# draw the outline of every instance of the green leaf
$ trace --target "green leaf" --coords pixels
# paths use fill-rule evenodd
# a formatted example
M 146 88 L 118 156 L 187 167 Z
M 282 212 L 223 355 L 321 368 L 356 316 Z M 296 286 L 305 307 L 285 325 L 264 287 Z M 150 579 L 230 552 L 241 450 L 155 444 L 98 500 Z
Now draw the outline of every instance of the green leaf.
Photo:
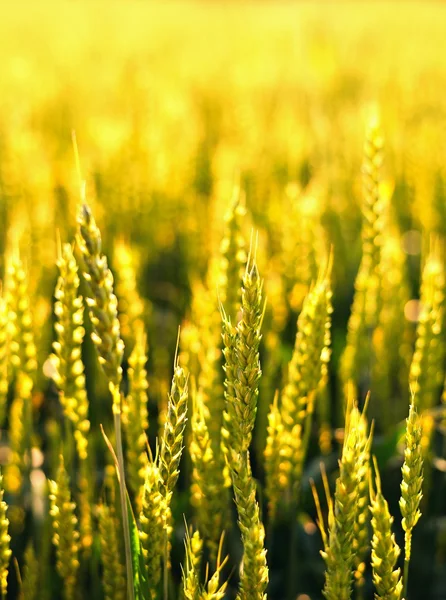
M 125 492 L 127 508 L 127 512 L 130 530 L 130 547 L 133 570 L 133 591 L 135 600 L 150 600 L 149 591 L 148 578 L 139 538 L 139 533 L 125 482 L 121 482 L 119 475 L 119 468 L 117 456 L 110 441 L 101 424 L 101 430 L 106 443 L 113 457 L 118 478 L 119 486 L 123 485 Z
M 128 516 L 130 527 L 130 539 L 133 568 L 134 584 L 135 596 L 137 600 L 150 600 L 147 572 L 139 538 L 139 533 L 130 500 L 127 492 L 126 492 Z

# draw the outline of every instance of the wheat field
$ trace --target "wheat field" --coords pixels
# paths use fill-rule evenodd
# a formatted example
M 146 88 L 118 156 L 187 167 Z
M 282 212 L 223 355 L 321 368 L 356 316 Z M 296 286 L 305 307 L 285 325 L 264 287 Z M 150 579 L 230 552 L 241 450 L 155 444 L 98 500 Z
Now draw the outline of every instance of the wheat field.
M 446 297 L 446 109 L 445 6 L 441 3 L 163 2 L 83 1 L 2 4 L 0 24 L 0 429 L 0 598 L 31 600 L 320 600 L 440 600 L 446 598 Z

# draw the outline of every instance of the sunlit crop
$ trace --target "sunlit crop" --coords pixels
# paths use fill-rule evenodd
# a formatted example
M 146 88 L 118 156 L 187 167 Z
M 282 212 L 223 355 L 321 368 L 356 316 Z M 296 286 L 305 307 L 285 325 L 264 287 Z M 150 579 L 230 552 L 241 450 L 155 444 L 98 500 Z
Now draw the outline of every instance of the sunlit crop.
M 369 600 L 411 600 L 444 597 L 445 586 L 446 260 L 446 60 L 444 53 L 446 6 L 397 3 L 350 4 L 89 2 L 8 6 L 0 20 L 0 423 L 0 597 L 28 600 L 225 600 Z

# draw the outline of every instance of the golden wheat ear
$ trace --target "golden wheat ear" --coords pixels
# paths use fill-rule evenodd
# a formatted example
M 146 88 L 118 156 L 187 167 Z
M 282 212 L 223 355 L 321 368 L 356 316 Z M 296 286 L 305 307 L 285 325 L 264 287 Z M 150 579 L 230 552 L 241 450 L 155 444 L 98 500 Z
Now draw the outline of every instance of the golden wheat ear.
M 22 583 L 21 588 L 24 600 L 38 600 L 39 592 L 39 574 L 41 568 L 35 552 L 32 540 L 27 545 L 24 554 L 24 562 L 22 572 Z
M 76 237 L 78 247 L 80 251 L 80 263 L 87 290 L 86 303 L 88 307 L 93 330 L 92 338 L 97 350 L 99 361 L 112 387 L 119 390 L 122 377 L 122 369 L 121 365 L 124 351 L 124 345 L 120 335 L 120 328 L 117 310 L 117 299 L 113 290 L 114 278 L 108 266 L 107 259 L 102 252 L 102 244 L 101 235 L 90 208 L 86 203 L 81 203 L 77 217 L 78 229 Z
M 158 465 L 158 456 L 154 459 L 150 458 L 146 471 L 141 503 L 139 534 L 140 542 L 147 571 L 149 586 L 149 595 L 152 600 L 158 598 L 159 590 L 159 586 L 161 579 L 161 561 L 164 550 L 164 543 L 165 523 L 169 520 L 168 509 L 165 499 L 160 491 L 161 485 L 161 477 Z
M 72 501 L 69 478 L 61 454 L 56 480 L 48 482 L 49 486 L 50 512 L 53 525 L 53 542 L 56 548 L 57 569 L 64 582 L 65 596 L 67 600 L 75 600 L 76 594 L 77 578 L 79 567 L 79 541 L 78 520 L 76 516 L 76 504 Z
M 140 503 L 148 461 L 146 433 L 149 427 L 149 418 L 147 406 L 148 400 L 148 395 L 147 391 L 149 386 L 146 368 L 147 360 L 146 349 L 147 339 L 141 330 L 135 337 L 135 343 L 129 359 L 128 378 L 128 393 L 123 404 L 123 427 L 127 444 L 126 451 L 128 484 L 135 496 L 137 508 L 141 508 Z
M 186 531 L 184 543 L 185 547 L 185 556 L 184 567 L 182 567 L 182 582 L 183 592 L 185 600 L 195 600 L 200 597 L 202 587 L 200 584 L 200 569 L 203 547 L 203 541 L 198 530 L 193 532 L 189 531 L 185 518 L 185 525 Z
M 126 600 L 126 591 L 125 568 L 121 556 L 120 541 L 118 537 L 120 528 L 120 524 L 113 507 L 103 503 L 98 508 L 98 520 L 101 549 L 101 560 L 104 571 L 102 578 L 106 600 Z
M 392 531 L 393 518 L 390 514 L 387 502 L 382 494 L 381 483 L 376 457 L 373 457 L 375 476 L 375 483 L 370 485 L 370 509 L 372 516 L 371 522 L 373 531 L 371 560 L 373 575 L 373 580 L 375 587 L 377 600 L 401 600 L 403 588 L 403 582 L 400 569 L 395 567 L 400 553 L 400 549 L 395 540 L 395 536 Z
M 250 253 L 243 280 L 241 317 L 236 328 L 232 326 L 230 320 L 223 315 L 223 341 L 224 345 L 226 401 L 224 439 L 227 450 L 227 463 L 230 471 L 244 551 L 240 583 L 240 598 L 263 599 L 268 582 L 268 570 L 264 542 L 265 534 L 263 524 L 260 519 L 260 511 L 256 496 L 256 487 L 252 474 L 249 453 L 249 449 L 257 411 L 258 385 L 261 374 L 259 355 L 259 348 L 261 337 L 260 328 L 263 314 L 262 297 L 262 285 L 255 260 Z
M 59 274 L 55 292 L 54 314 L 56 318 L 55 327 L 56 338 L 53 344 L 53 353 L 50 358 L 52 369 L 52 377 L 60 392 L 60 399 L 66 417 L 70 420 L 74 427 L 77 452 L 80 460 L 85 461 L 88 455 L 88 434 L 90 427 L 88 417 L 89 407 L 84 370 L 82 359 L 82 347 L 85 331 L 83 324 L 83 315 L 84 311 L 83 300 L 79 293 L 80 280 L 78 274 L 78 269 L 71 244 L 64 244 L 60 246 L 57 263 Z
M 422 421 L 413 401 L 409 410 L 409 415 L 406 421 L 406 429 L 404 459 L 402 470 L 401 497 L 399 502 L 402 518 L 402 526 L 405 533 L 404 581 L 404 593 L 406 593 L 408 584 L 409 566 L 411 556 L 412 534 L 414 528 L 421 516 L 421 512 L 419 508 L 422 497 L 423 473 L 423 447 L 422 440 L 423 436 Z

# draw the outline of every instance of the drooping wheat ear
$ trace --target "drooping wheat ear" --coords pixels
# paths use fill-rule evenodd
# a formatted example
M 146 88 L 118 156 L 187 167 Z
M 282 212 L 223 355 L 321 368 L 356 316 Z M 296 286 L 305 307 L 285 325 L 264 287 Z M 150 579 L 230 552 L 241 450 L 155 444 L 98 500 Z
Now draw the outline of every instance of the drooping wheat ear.
M 113 290 L 113 276 L 108 266 L 106 257 L 102 252 L 102 244 L 100 232 L 88 205 L 84 203 L 80 207 L 78 215 L 78 223 L 77 242 L 81 256 L 81 269 L 86 283 L 87 295 L 86 302 L 88 307 L 93 329 L 92 338 L 97 350 L 100 363 L 108 379 L 114 397 L 114 410 L 119 410 L 119 395 L 112 390 L 119 390 L 122 377 L 122 369 L 121 365 L 124 351 L 124 345 L 120 335 L 120 327 L 117 312 L 117 299 Z
M 146 446 L 146 432 L 149 426 L 147 403 L 148 399 L 147 389 L 149 387 L 146 368 L 147 359 L 146 352 L 146 336 L 140 331 L 135 338 L 135 344 L 129 359 L 128 377 L 129 381 L 129 391 L 123 406 L 123 423 L 127 441 L 127 473 L 130 486 L 136 497 L 140 498 L 145 478 L 145 472 L 148 462 Z
M 223 600 L 226 594 L 226 590 L 228 585 L 228 580 L 220 584 L 221 572 L 228 560 L 227 556 L 222 560 L 222 552 L 224 536 L 222 534 L 220 541 L 219 547 L 216 560 L 216 568 L 214 573 L 210 578 L 199 596 L 199 600 Z
M 7 582 L 9 569 L 9 565 L 12 553 L 10 547 L 11 538 L 8 532 L 9 526 L 9 521 L 7 517 L 7 509 L 8 507 L 6 503 L 3 499 L 4 495 L 3 478 L 0 473 L 0 586 L 1 598 L 6 600 L 7 588 Z
M 2 427 L 6 416 L 7 404 L 7 399 L 9 384 L 8 366 L 9 360 L 9 342 L 8 311 L 8 307 L 0 282 L 0 427 Z
M 33 383 L 30 377 L 21 371 L 17 377 L 15 395 L 10 410 L 9 422 L 10 426 L 10 440 L 11 458 L 5 474 L 6 482 L 8 491 L 13 494 L 18 494 L 22 486 L 23 479 L 29 467 L 32 429 L 32 396 Z
M 116 288 L 118 300 L 118 306 L 119 318 L 121 329 L 121 334 L 127 349 L 132 349 L 136 341 L 135 334 L 139 332 L 151 311 L 150 303 L 146 300 L 143 300 L 139 294 L 137 282 L 137 272 L 139 268 L 139 257 L 135 251 L 122 239 L 115 242 L 113 256 L 116 275 Z
M 39 596 L 39 562 L 37 559 L 32 541 L 27 544 L 24 555 L 24 563 L 22 577 L 22 596 L 23 600 L 38 600 Z
M 400 553 L 400 549 L 397 544 L 392 529 L 393 518 L 390 514 L 387 502 L 382 494 L 380 478 L 376 461 L 375 462 L 375 477 L 376 493 L 370 484 L 370 496 L 371 504 L 370 509 L 372 516 L 371 522 L 373 528 L 371 561 L 373 573 L 373 581 L 375 586 L 376 592 L 375 596 L 376 600 L 400 600 L 403 588 L 403 583 L 399 567 L 395 569 L 396 562 Z
M 102 504 L 98 508 L 99 530 L 101 546 L 101 560 L 103 567 L 103 575 L 102 579 L 103 583 L 105 600 L 125 600 L 126 596 L 126 591 L 125 568 L 121 556 L 121 551 L 118 537 L 120 529 L 120 524 L 112 507 Z
M 422 439 L 423 433 L 421 419 L 413 402 L 409 410 L 409 415 L 406 421 L 406 439 L 404 457 L 404 462 L 402 468 L 401 497 L 399 503 L 402 516 L 402 526 L 405 533 L 405 557 L 404 580 L 405 589 L 407 587 L 407 583 L 409 564 L 411 556 L 411 545 L 413 529 L 421 516 L 421 512 L 419 507 L 422 496 L 423 470 L 423 456 Z
M 88 441 L 87 437 L 90 427 L 88 416 L 89 407 L 85 384 L 84 366 L 82 360 L 82 345 L 85 332 L 83 325 L 83 301 L 79 293 L 79 279 L 77 266 L 71 244 L 65 244 L 60 248 L 57 262 L 59 273 L 55 294 L 56 301 L 54 306 L 56 339 L 53 345 L 53 354 L 50 359 L 54 367 L 53 378 L 61 393 L 60 398 L 66 416 L 73 425 L 78 455 L 81 460 L 86 460 L 88 453 Z
M 66 600 L 74 600 L 76 587 L 77 575 L 79 567 L 79 542 L 78 521 L 75 512 L 76 506 L 71 497 L 69 478 L 64 465 L 64 458 L 60 455 L 60 464 L 57 474 L 56 481 L 49 481 L 50 499 L 50 513 L 53 523 L 53 542 L 56 548 L 57 569 L 64 582 L 64 592 Z
M 327 600 L 349 600 L 351 596 L 355 551 L 354 552 L 355 525 L 358 519 L 358 486 L 362 471 L 359 467 L 359 446 L 358 431 L 360 427 L 361 414 L 351 396 L 347 408 L 345 434 L 341 458 L 339 462 L 340 472 L 336 485 L 333 503 L 330 494 L 325 471 L 323 471 L 323 478 L 329 510 L 328 525 L 328 534 L 324 525 L 318 495 L 313 485 L 313 492 L 318 513 L 318 522 L 323 539 L 324 549 L 321 553 L 326 564 L 324 595 Z
M 185 565 L 182 569 L 183 573 L 182 582 L 184 597 L 187 600 L 199 600 L 201 594 L 200 577 L 200 568 L 203 546 L 203 542 L 198 531 L 195 531 L 191 536 L 188 530 L 186 528 L 185 547 Z
M 281 396 L 281 418 L 286 434 L 281 439 L 283 443 L 282 455 L 290 461 L 287 467 L 290 479 L 285 483 L 295 489 L 299 485 L 311 430 L 315 399 L 322 380 L 327 374 L 330 351 L 330 331 L 332 307 L 331 302 L 332 295 L 330 282 L 332 261 L 331 256 L 325 267 L 320 270 L 318 280 L 306 297 L 298 321 L 298 327 L 293 355 L 289 365 L 288 382 Z
M 139 536 L 147 570 L 150 596 L 153 600 L 157 599 L 159 583 L 161 578 L 161 560 L 164 548 L 164 529 L 167 518 L 166 514 L 167 508 L 165 500 L 160 491 L 161 483 L 161 478 L 157 462 L 151 460 L 147 466 L 142 498 L 142 506 L 140 514 L 140 527 Z
M 205 407 L 200 389 L 192 394 L 193 404 L 193 412 L 191 420 L 191 435 L 189 450 L 193 466 L 191 492 L 191 504 L 195 507 L 199 529 L 210 552 L 211 560 L 216 560 L 219 542 L 226 519 L 229 518 L 228 511 L 228 498 L 227 490 L 221 486 L 222 478 L 221 466 L 215 459 L 205 415 Z
M 222 308 L 225 367 L 226 408 L 225 421 L 225 439 L 228 449 L 228 462 L 233 486 L 244 550 L 239 596 L 240 600 L 255 599 L 263 599 L 268 582 L 268 570 L 264 545 L 264 527 L 260 520 L 259 506 L 256 500 L 256 487 L 252 475 L 249 456 L 249 448 L 257 410 L 258 384 L 261 374 L 259 357 L 260 331 L 262 316 L 262 285 L 254 257 L 250 257 L 247 264 L 242 287 L 242 315 L 236 329 L 232 326 L 230 320 Z
M 354 533 L 353 546 L 354 550 L 355 584 L 359 594 L 365 583 L 364 577 L 366 566 L 365 560 L 369 546 L 369 527 L 370 519 L 369 502 L 370 494 L 369 490 L 370 456 L 370 452 L 373 430 L 373 424 L 369 433 L 368 421 L 365 413 L 368 402 L 368 398 L 365 407 L 357 422 L 357 451 L 358 455 L 357 462 L 358 481 L 357 516 L 354 527 Z
M 34 341 L 33 324 L 28 291 L 28 279 L 27 272 L 19 256 L 15 256 L 10 262 L 7 267 L 6 279 L 7 299 L 9 312 L 10 342 L 10 358 L 13 368 L 24 372 L 33 378 L 37 369 L 36 348 Z
M 445 307 L 446 281 L 443 261 L 440 252 L 435 247 L 426 261 L 423 271 L 421 287 L 421 310 L 418 323 L 415 350 L 410 368 L 409 378 L 411 389 L 414 394 L 414 402 L 421 411 L 431 408 L 435 405 L 443 383 L 443 362 L 445 349 L 443 328 Z
M 231 206 L 225 218 L 225 231 L 220 250 L 221 252 L 220 276 L 219 287 L 221 300 L 224 304 L 229 318 L 234 322 L 236 321 L 241 301 L 240 292 L 240 288 L 247 257 L 246 254 L 244 238 L 242 232 L 242 227 L 243 219 L 246 213 L 245 202 L 243 193 L 238 186 L 235 188 Z
M 381 167 L 383 160 L 383 136 L 377 119 L 372 119 L 368 126 L 364 150 L 363 175 L 363 198 L 362 207 L 363 217 L 362 240 L 362 259 L 355 282 L 355 292 L 353 304 L 348 324 L 346 348 L 342 356 L 340 370 L 345 394 L 350 381 L 357 383 L 369 377 L 369 370 L 371 355 L 371 340 L 378 316 L 380 307 L 380 296 L 381 280 L 380 261 L 382 240 L 383 208 L 380 192 Z

